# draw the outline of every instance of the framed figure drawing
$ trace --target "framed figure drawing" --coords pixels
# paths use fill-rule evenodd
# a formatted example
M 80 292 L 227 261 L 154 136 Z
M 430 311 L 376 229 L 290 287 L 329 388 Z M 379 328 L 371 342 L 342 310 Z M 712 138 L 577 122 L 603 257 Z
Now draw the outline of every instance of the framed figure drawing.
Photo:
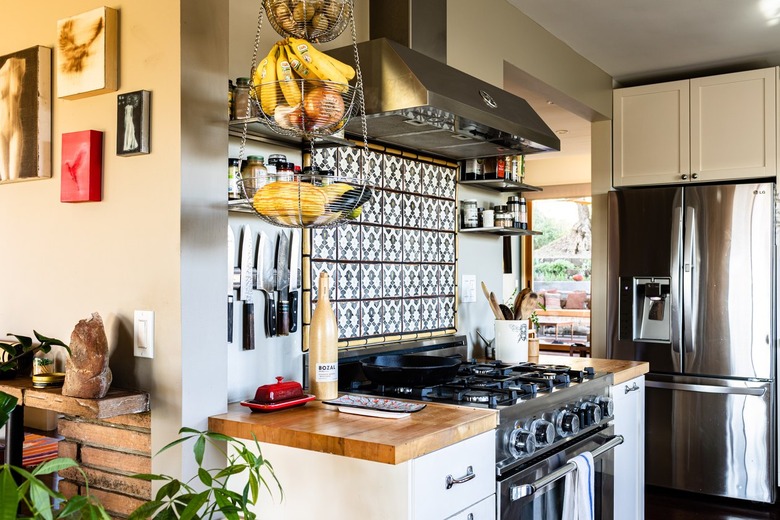
M 150 153 L 150 92 L 143 90 L 117 95 L 117 155 L 128 156 Z
M 51 49 L 38 46 L 0 57 L 0 184 L 51 177 Z
M 57 21 L 57 90 L 59 98 L 74 99 L 103 93 L 116 91 L 118 87 L 117 76 L 117 50 L 118 14 L 116 10 L 104 6 L 78 15 Z
M 102 200 L 102 164 L 103 132 L 92 130 L 87 130 L 62 134 L 61 183 L 61 202 L 75 202 L 98 201 Z

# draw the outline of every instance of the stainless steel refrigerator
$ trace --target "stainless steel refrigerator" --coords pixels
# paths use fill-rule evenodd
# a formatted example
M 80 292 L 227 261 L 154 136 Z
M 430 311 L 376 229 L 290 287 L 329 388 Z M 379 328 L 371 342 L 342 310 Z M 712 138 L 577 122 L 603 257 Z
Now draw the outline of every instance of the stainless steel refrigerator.
M 772 182 L 629 189 L 609 193 L 608 350 L 610 358 L 649 361 L 650 371 L 646 377 L 646 484 L 762 502 L 774 502 L 777 483 L 775 378 L 776 372 L 775 186 Z

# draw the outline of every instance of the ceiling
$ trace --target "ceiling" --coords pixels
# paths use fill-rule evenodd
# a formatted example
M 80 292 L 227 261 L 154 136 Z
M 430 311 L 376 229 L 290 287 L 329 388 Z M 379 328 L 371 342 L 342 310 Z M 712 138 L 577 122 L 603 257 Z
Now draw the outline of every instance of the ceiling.
M 612 76 L 620 87 L 780 65 L 780 0 L 553 0 L 507 0 L 522 12 L 585 58 Z M 561 136 L 562 151 L 550 154 L 539 154 L 538 159 L 555 156 L 590 154 L 589 122 L 554 105 L 518 84 L 505 86 L 526 99 L 554 131 L 568 130 Z

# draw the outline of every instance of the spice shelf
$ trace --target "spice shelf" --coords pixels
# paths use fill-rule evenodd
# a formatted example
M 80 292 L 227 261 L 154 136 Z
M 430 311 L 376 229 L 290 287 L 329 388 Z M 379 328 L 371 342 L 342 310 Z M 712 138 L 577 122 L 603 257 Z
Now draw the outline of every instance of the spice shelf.
M 503 192 L 532 192 L 543 191 L 542 188 L 514 181 L 503 179 L 482 179 L 478 180 L 462 180 L 457 182 L 464 186 L 472 187 L 487 190 Z
M 479 233 L 496 235 L 501 236 L 518 236 L 541 235 L 543 234 L 540 232 L 526 229 L 502 227 L 481 227 L 477 228 L 461 228 L 458 233 Z

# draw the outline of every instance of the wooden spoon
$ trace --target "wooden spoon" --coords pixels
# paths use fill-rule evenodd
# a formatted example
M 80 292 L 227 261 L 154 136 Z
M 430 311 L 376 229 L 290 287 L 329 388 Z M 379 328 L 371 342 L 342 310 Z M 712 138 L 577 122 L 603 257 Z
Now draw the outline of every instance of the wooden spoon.
M 524 288 L 517 294 L 513 303 L 513 308 L 514 314 L 513 319 L 517 320 L 521 319 L 520 313 L 521 311 L 521 304 L 524 297 L 531 292 L 531 288 Z
M 495 316 L 499 320 L 503 320 L 504 316 L 500 308 L 500 305 L 494 293 L 490 291 L 489 296 L 489 302 Z
M 520 319 L 526 319 L 530 318 L 537 306 L 538 297 L 536 293 L 531 292 L 524 298 L 520 305 L 521 313 Z

